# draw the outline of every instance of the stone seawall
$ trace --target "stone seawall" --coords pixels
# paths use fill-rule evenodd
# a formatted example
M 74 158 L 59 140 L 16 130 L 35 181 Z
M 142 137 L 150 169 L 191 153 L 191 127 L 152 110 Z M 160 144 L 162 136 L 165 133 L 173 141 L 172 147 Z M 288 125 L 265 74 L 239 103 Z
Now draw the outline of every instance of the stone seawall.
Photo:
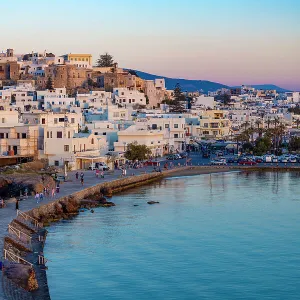
M 23 238 L 10 234 L 7 235 L 4 240 L 4 250 L 9 251 L 10 255 L 15 255 L 33 265 L 31 267 L 25 263 L 14 263 L 9 256 L 5 264 L 2 283 L 4 292 L 7 299 L 50 299 L 44 262 L 39 265 L 39 255 L 43 257 L 43 249 L 47 233 L 44 228 L 37 228 L 33 219 L 24 219 L 19 216 L 10 223 L 9 225 L 20 231 Z M 122 178 L 108 182 L 101 183 L 94 186 L 87 187 L 82 190 L 60 198 L 49 203 L 33 209 L 26 212 L 25 215 L 32 217 L 43 225 L 48 225 L 62 219 L 66 219 L 78 214 L 81 208 L 85 207 L 110 206 L 108 201 L 103 197 L 103 193 L 109 196 L 114 193 L 127 189 L 146 184 L 162 179 L 164 175 L 161 173 L 147 173 L 141 175 Z M 24 238 L 30 236 L 30 242 Z

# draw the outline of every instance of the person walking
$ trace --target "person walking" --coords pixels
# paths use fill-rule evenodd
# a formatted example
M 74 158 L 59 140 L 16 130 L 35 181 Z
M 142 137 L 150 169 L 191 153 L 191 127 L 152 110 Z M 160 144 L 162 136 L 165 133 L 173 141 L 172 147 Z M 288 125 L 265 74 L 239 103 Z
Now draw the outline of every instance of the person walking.
M 100 173 L 99 169 L 96 169 L 95 174 L 96 178 L 99 178 L 99 171 Z
M 17 211 L 18 209 L 19 211 L 19 200 L 17 198 L 16 203 L 15 207 Z
M 55 196 L 55 188 L 53 186 L 51 194 L 52 198 L 56 197 Z
M 56 187 L 56 193 L 58 194 L 60 190 L 60 186 L 58 181 Z
M 28 198 L 28 188 L 26 187 L 24 191 L 24 194 L 25 198 Z
M 37 205 L 39 202 L 39 200 L 40 196 L 38 192 L 37 191 L 35 197 L 36 201 Z
M 75 175 L 76 176 L 76 180 L 78 180 L 79 176 L 79 173 L 77 171 Z
M 40 202 L 41 201 L 42 201 L 44 196 L 42 191 L 39 195 Z

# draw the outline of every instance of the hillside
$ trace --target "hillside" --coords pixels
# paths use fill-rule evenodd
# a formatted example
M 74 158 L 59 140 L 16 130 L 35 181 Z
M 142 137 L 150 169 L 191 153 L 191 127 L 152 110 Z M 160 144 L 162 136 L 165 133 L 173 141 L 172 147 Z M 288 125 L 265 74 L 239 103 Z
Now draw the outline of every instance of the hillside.
M 205 94 L 206 93 L 210 91 L 215 91 L 218 89 L 225 88 L 229 88 L 228 86 L 214 82 L 207 81 L 203 80 L 192 80 L 182 79 L 170 78 L 163 76 L 155 75 L 143 72 L 137 70 L 133 70 L 137 73 L 137 75 L 143 79 L 148 80 L 153 80 L 159 78 L 164 78 L 166 83 L 166 88 L 172 90 L 173 90 L 176 84 L 179 83 L 182 89 L 182 91 L 186 91 L 190 92 L 194 91 L 198 91 L 202 90 Z
M 164 78 L 166 83 L 166 88 L 172 90 L 175 86 L 178 82 L 179 83 L 183 91 L 187 91 L 189 92 L 202 90 L 205 94 L 210 91 L 215 91 L 222 88 L 230 88 L 229 86 L 219 83 L 203 80 L 195 80 L 181 79 L 165 77 L 166 76 L 155 75 L 137 70 L 133 70 L 143 79 L 148 80 L 153 80 L 159 78 Z M 251 86 L 257 89 L 270 90 L 275 90 L 282 93 L 289 91 L 287 90 L 272 84 L 264 84 L 260 85 L 246 85 Z M 240 87 L 239 85 L 234 87 Z

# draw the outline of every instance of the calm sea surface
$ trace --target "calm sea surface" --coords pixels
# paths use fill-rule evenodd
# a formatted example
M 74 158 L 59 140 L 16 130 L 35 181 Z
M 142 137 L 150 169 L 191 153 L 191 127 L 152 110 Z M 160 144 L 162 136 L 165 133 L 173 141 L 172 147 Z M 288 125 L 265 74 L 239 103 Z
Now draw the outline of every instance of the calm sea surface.
M 94 215 L 88 210 L 72 220 L 59 223 L 49 228 L 49 233 L 45 249 L 45 256 L 52 261 L 48 263 L 48 281 L 52 300 L 79 299 L 245 299 L 300 299 L 300 175 L 293 173 L 252 173 L 248 174 L 234 173 L 217 174 L 168 179 L 156 184 L 135 189 L 112 198 L 117 207 L 96 209 Z M 145 202 L 150 200 L 159 201 L 158 205 L 149 205 Z

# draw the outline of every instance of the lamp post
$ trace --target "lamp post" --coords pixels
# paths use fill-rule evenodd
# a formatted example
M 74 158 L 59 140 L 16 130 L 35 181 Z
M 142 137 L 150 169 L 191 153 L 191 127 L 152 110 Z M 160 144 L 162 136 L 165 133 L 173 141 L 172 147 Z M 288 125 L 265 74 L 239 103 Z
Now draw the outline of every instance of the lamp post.
M 123 142 L 124 146 L 124 152 L 126 152 L 126 147 L 127 143 L 125 142 Z

